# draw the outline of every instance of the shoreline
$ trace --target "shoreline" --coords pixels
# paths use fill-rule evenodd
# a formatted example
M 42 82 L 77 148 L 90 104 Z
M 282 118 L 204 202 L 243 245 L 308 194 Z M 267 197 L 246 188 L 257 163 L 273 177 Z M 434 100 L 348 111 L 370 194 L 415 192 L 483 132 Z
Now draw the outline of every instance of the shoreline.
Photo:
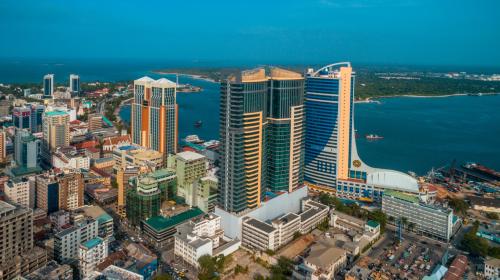
M 385 95 L 381 96 L 371 97 L 361 100 L 356 100 L 355 103 L 379 103 L 381 102 L 377 99 L 392 98 L 398 98 L 402 97 L 409 98 L 444 98 L 462 96 L 471 96 L 475 97 L 500 95 L 500 92 L 495 92 L 497 93 L 475 93 L 471 95 L 470 93 L 458 93 L 454 94 L 436 95 L 413 95 L 409 94 L 395 95 Z
M 176 75 L 188 77 L 199 80 L 201 80 L 213 83 L 219 83 L 215 81 L 215 80 L 202 75 L 185 73 L 180 73 L 168 72 L 152 70 L 151 72 L 155 74 L 164 75 Z

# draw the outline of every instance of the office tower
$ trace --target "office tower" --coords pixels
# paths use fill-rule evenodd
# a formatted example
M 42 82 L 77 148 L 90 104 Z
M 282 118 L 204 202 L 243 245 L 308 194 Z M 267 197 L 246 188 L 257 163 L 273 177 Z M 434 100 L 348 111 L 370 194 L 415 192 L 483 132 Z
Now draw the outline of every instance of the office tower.
M 269 190 L 274 192 L 281 191 L 293 191 L 294 189 L 303 185 L 304 141 L 304 126 L 303 128 L 304 110 L 303 106 L 304 98 L 304 78 L 300 74 L 277 68 L 271 68 L 269 86 L 268 130 L 267 141 L 267 176 L 268 182 L 267 186 Z
M 7 137 L 5 132 L 2 128 L 2 130 L 0 130 L 0 162 L 3 163 L 6 161 L 6 155 L 7 157 L 6 150 L 6 137 Z
M 64 174 L 58 179 L 59 183 L 59 196 L 58 194 L 59 202 L 59 209 L 70 211 L 82 207 L 84 204 L 84 185 L 83 174 L 76 171 Z
M 143 177 L 137 177 L 133 178 L 134 182 L 132 187 L 127 190 L 126 201 L 126 215 L 129 223 L 135 226 L 140 226 L 142 221 L 154 216 L 159 215 L 161 206 L 161 192 L 158 186 L 158 182 L 149 176 L 145 176 Z
M 103 119 L 101 115 L 99 114 L 90 114 L 88 117 L 88 127 L 89 131 L 93 131 L 99 129 L 101 129 L 103 126 Z
M 177 150 L 177 135 L 178 109 L 176 101 L 176 83 L 163 78 L 158 80 L 154 80 L 148 77 L 144 77 L 134 81 L 134 99 L 132 104 L 131 123 L 132 139 L 133 143 L 161 152 L 164 156 L 164 162 L 169 154 L 175 154 Z
M 305 109 L 306 113 L 305 162 L 305 180 L 311 188 L 329 192 L 341 196 L 370 201 L 375 199 L 380 200 L 383 192 L 386 188 L 418 193 L 418 183 L 413 177 L 397 171 L 374 168 L 367 166 L 358 156 L 355 139 L 354 118 L 354 92 L 355 76 L 349 62 L 343 62 L 328 65 L 316 71 L 309 69 L 306 79 Z
M 34 133 L 41 132 L 42 130 L 43 116 L 43 114 L 45 110 L 45 106 L 40 104 L 33 104 L 29 107 L 31 107 L 31 131 Z
M 55 212 L 59 210 L 59 182 L 54 174 L 47 173 L 45 174 L 41 174 L 36 177 L 36 192 L 37 208 L 43 209 L 49 214 Z
M 220 151 L 221 155 L 221 177 L 219 185 L 219 205 L 228 212 L 240 212 L 248 208 L 258 207 L 265 191 L 291 191 L 303 184 L 301 163 L 303 156 L 303 130 L 302 125 L 303 111 L 304 79 L 297 73 L 277 68 L 271 68 L 268 77 L 263 67 L 254 70 L 244 71 L 237 75 L 233 75 L 221 83 L 220 135 L 221 139 Z
M 80 78 L 79 76 L 74 74 L 70 74 L 70 82 L 69 86 L 70 90 L 71 93 L 78 94 L 80 91 Z
M 33 169 L 39 168 L 40 164 L 41 141 L 28 131 L 23 129 L 24 130 L 16 130 L 14 142 L 14 158 L 18 167 L 28 170 Z
M 54 91 L 54 74 L 48 74 L 44 76 L 44 98 L 52 98 Z
M 29 208 L 30 206 L 30 184 L 27 178 L 14 177 L 4 184 L 4 192 L 10 202 Z
M 4 241 L 0 249 L 0 264 L 6 263 L 22 253 L 33 248 L 33 229 L 32 210 L 25 207 L 15 206 L 3 201 L 0 201 L 0 240 Z
M 69 114 L 65 112 L 61 111 L 49 111 L 44 113 L 43 128 L 43 135 L 44 145 L 43 149 L 44 157 L 46 161 L 50 161 L 50 152 L 54 151 L 58 147 L 62 147 L 69 146 L 70 140 L 69 126 L 70 118 Z
M 14 126 L 21 129 L 31 129 L 31 108 L 29 107 L 17 107 L 13 108 L 12 118 Z

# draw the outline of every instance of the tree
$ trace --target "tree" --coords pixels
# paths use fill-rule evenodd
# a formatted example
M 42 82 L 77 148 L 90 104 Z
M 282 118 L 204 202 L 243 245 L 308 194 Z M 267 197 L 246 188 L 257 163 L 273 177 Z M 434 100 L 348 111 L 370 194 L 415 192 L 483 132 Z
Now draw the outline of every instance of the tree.
M 214 280 L 219 279 L 217 272 L 216 262 L 215 258 L 210 256 L 211 255 L 202 255 L 198 260 L 199 266 L 200 266 L 199 270 L 198 279 L 203 280 Z
M 493 212 L 489 212 L 485 214 L 487 215 L 486 216 L 488 219 L 497 220 L 499 219 L 499 217 L 498 213 Z
M 270 279 L 275 280 L 283 280 L 290 279 L 292 274 L 293 262 L 289 259 L 285 257 L 280 257 L 277 264 L 272 266 L 271 265 L 270 272 L 271 270 L 271 275 Z
M 415 223 L 411 222 L 408 224 L 408 229 L 411 231 L 413 231 L 415 227 Z
M 449 204 L 450 206 L 455 212 L 456 213 L 463 216 L 463 214 L 464 216 L 469 208 L 469 205 L 462 199 L 456 198 L 452 198 L 448 197 L 449 199 Z
M 404 217 L 400 217 L 402 218 L 400 219 L 403 226 L 404 229 L 408 223 L 408 218 Z
M 155 280 L 172 280 L 173 278 L 168 274 L 161 274 L 156 276 L 152 279 Z
M 387 216 L 382 210 L 378 209 L 367 213 L 369 214 L 368 215 L 368 219 L 374 220 L 380 224 L 380 228 L 382 234 L 383 232 L 384 234 L 386 226 L 388 218 L 387 217 Z M 390 216 L 389 219 L 391 218 Z

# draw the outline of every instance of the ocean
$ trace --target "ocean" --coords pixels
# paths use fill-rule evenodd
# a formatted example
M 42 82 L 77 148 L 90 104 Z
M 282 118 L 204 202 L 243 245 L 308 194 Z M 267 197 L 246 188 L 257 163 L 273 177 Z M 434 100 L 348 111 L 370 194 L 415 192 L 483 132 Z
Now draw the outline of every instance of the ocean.
M 375 167 L 395 169 L 404 172 L 413 171 L 422 176 L 433 167 L 440 167 L 450 163 L 455 159 L 460 163 L 469 161 L 478 162 L 500 171 L 500 95 L 493 96 L 461 96 L 428 98 L 406 97 L 382 98 L 379 103 L 359 103 L 355 105 L 355 126 L 360 137 L 357 139 L 358 153 L 365 163 Z M 0 61 L 0 83 L 27 82 L 41 83 L 44 74 L 51 73 L 56 74 L 56 82 L 65 83 L 70 73 L 80 74 L 82 81 L 114 81 L 133 80 L 145 75 L 155 78 L 162 76 L 151 73 L 150 69 L 176 67 L 180 65 L 128 63 L 88 63 L 74 62 L 70 63 L 42 62 Z M 196 134 L 206 140 L 219 138 L 219 84 L 186 76 L 179 76 L 180 83 L 189 83 L 204 88 L 200 93 L 179 93 L 176 98 L 179 105 L 179 134 L 181 138 L 191 134 Z M 120 112 L 120 117 L 125 120 L 130 120 L 130 106 L 124 106 Z M 366 141 L 364 134 L 377 134 L 385 138 L 377 141 Z M 194 123 L 200 119 L 204 124 L 199 128 L 195 128 Z M 173 80 L 175 76 L 165 76 Z M 199 66 L 195 64 L 187 66 Z

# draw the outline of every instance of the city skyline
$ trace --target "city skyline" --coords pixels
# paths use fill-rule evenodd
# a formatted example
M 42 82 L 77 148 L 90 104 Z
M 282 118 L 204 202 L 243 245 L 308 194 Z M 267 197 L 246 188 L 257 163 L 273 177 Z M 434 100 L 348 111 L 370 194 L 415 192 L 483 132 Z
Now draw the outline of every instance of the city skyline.
M 21 2 L 8 0 L 0 3 L 0 30 L 5 37 L 24 44 L 3 44 L 0 48 L 1 58 L 57 58 L 82 59 L 95 58 L 175 60 L 187 62 L 203 61 L 264 63 L 268 64 L 283 63 L 319 63 L 348 60 L 354 63 L 388 64 L 497 66 L 500 61 L 499 49 L 500 40 L 496 34 L 499 19 L 493 13 L 500 7 L 497 1 L 484 1 L 478 4 L 467 1 L 397 1 L 393 0 L 377 1 L 343 1 L 339 0 L 295 1 L 265 3 L 261 1 L 249 3 L 227 2 L 207 3 L 203 2 L 177 3 L 152 2 L 146 5 L 130 1 L 115 2 L 86 1 L 69 4 L 55 1 L 50 3 L 36 2 L 25 5 Z M 154 45 L 135 44 L 157 33 L 163 34 Z M 133 32 L 136 40 L 122 43 Z M 50 32 L 49 36 L 39 39 L 35 34 Z M 175 10 L 166 19 L 161 12 Z M 227 13 L 242 10 L 246 13 Z M 36 50 L 29 46 L 37 44 Z M 218 40 L 222 35 L 226 40 Z

